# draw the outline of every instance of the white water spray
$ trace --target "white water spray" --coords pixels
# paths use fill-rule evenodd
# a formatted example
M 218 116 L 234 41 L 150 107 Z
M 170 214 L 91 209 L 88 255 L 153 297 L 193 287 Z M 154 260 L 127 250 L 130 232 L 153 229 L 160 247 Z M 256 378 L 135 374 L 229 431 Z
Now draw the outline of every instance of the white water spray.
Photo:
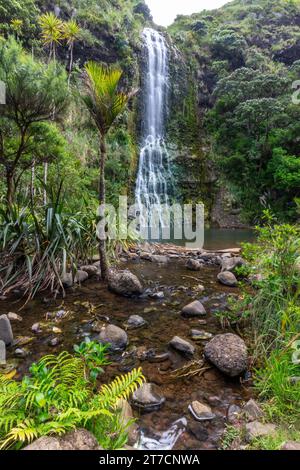
M 143 116 L 143 142 L 139 162 L 139 167 L 136 184 L 136 202 L 141 212 L 143 207 L 147 209 L 148 217 L 150 214 L 150 226 L 151 224 L 151 209 L 155 204 L 161 226 L 163 226 L 163 217 L 164 207 L 169 207 L 169 202 L 170 188 L 172 185 L 172 176 L 170 170 L 169 156 L 165 142 L 165 121 L 167 108 L 168 90 L 168 48 L 164 36 L 160 33 L 150 28 L 145 28 L 143 32 L 144 41 L 147 52 L 147 71 L 146 82 L 144 88 L 145 116 Z

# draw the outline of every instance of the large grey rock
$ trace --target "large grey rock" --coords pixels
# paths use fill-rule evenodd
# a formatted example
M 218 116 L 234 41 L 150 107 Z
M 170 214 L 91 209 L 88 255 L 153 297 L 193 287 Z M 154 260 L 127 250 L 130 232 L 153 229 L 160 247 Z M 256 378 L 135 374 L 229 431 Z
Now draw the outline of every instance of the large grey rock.
M 92 277 L 99 274 L 99 269 L 98 265 L 92 264 L 94 265 L 87 265 L 81 266 L 80 270 L 87 273 L 89 277 Z
M 216 336 L 208 343 L 205 345 L 204 352 L 205 357 L 221 371 L 229 376 L 234 377 L 239 375 L 246 370 L 248 361 L 248 354 L 246 344 L 239 336 L 230 333 L 222 334 Z
M 146 325 L 147 323 L 144 319 L 144 318 L 138 315 L 131 315 L 128 320 L 127 322 L 127 326 L 132 329 L 137 328 L 139 328 Z
M 127 296 L 137 295 L 142 294 L 143 290 L 141 283 L 137 277 L 132 273 L 128 270 L 123 271 L 111 270 L 110 269 L 108 277 L 108 285 L 110 290 L 120 295 Z
M 224 271 L 224 272 L 219 273 L 217 277 L 219 282 L 224 285 L 227 286 L 232 287 L 236 287 L 238 284 L 238 282 L 235 276 L 232 272 L 228 271 Z
M 184 317 L 191 317 L 204 316 L 206 315 L 206 311 L 203 305 L 200 301 L 193 301 L 193 302 L 185 306 L 182 310 L 182 312 L 181 312 Z
M 264 413 L 261 408 L 258 404 L 254 399 L 250 399 L 245 405 L 243 409 L 244 414 L 245 414 L 248 419 L 249 420 L 254 421 L 263 418 L 264 414 Z
M 23 320 L 23 318 L 19 315 L 13 312 L 9 312 L 7 315 L 9 320 L 12 322 L 22 322 Z
M 10 321 L 7 315 L 6 316 L 5 314 L 0 316 L 0 340 L 4 342 L 6 346 L 12 344 L 14 339 Z
M 245 265 L 245 261 L 240 257 L 234 257 L 230 258 L 226 258 L 222 259 L 222 272 L 227 271 L 231 272 L 235 270 L 236 268 L 241 267 Z
M 36 451 L 63 450 L 102 450 L 97 441 L 95 437 L 88 431 L 84 429 L 78 429 L 68 433 L 62 437 L 55 437 L 45 436 L 38 439 L 24 448 L 23 450 Z
M 126 332 L 122 329 L 117 326 L 113 325 L 109 325 L 105 327 L 104 327 L 100 333 L 99 338 L 100 342 L 103 343 L 110 344 L 111 349 L 114 350 L 121 350 L 125 349 L 128 343 L 128 337 Z
M 294 451 L 298 450 L 299 452 L 300 450 L 300 442 L 292 441 L 287 441 L 282 445 L 281 450 Z
M 247 423 L 245 427 L 245 437 L 248 443 L 249 442 L 250 442 L 254 439 L 274 435 L 276 432 L 276 426 L 273 424 L 264 424 L 257 421 Z
M 79 270 L 79 272 L 78 270 L 73 278 L 73 273 L 67 273 L 63 276 L 62 281 L 63 285 L 68 288 L 72 287 L 75 284 L 80 284 L 84 282 L 88 279 L 89 276 L 87 272 Z
M 211 420 L 215 418 L 215 414 L 214 414 L 209 406 L 202 403 L 198 401 L 193 401 L 191 405 L 189 405 L 189 410 L 192 415 L 196 420 L 197 421 L 207 421 Z
M 198 271 L 202 269 L 203 265 L 204 264 L 199 261 L 191 258 L 191 259 L 188 260 L 186 264 L 186 268 L 192 271 Z
M 187 341 L 177 336 L 176 336 L 170 341 L 169 345 L 171 346 L 177 351 L 184 354 L 185 355 L 191 356 L 192 355 L 195 353 L 195 349 L 194 345 L 193 345 Z
M 146 411 L 151 411 L 159 409 L 165 403 L 165 398 L 161 394 L 158 387 L 154 384 L 149 383 L 145 383 L 145 384 L 134 392 L 132 399 L 132 403 L 134 407 Z

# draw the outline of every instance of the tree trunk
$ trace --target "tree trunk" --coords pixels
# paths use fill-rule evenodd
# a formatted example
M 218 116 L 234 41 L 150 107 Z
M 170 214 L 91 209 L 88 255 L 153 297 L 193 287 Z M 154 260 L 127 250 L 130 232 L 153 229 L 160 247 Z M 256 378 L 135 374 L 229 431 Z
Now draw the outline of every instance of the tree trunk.
M 73 65 L 73 43 L 70 47 L 70 60 L 69 67 L 68 84 L 68 88 L 70 87 L 70 83 L 72 71 Z
M 104 205 L 106 201 L 105 188 L 105 173 L 106 151 L 106 146 L 105 137 L 101 135 L 100 150 L 100 167 L 99 190 L 99 205 Z M 106 280 L 108 272 L 108 266 L 106 248 L 106 240 L 99 240 L 99 250 L 100 264 L 101 274 L 102 280 Z
M 30 190 L 31 202 L 32 206 L 34 205 L 35 189 L 35 161 L 33 161 L 31 169 L 31 181 Z
M 44 165 L 44 184 L 43 197 L 43 201 L 45 207 L 47 204 L 47 191 L 46 187 L 48 178 L 48 162 L 45 162 Z
M 10 210 L 14 202 L 14 186 L 13 175 L 11 172 L 7 172 L 6 176 L 7 186 L 7 194 L 6 198 L 8 207 Z

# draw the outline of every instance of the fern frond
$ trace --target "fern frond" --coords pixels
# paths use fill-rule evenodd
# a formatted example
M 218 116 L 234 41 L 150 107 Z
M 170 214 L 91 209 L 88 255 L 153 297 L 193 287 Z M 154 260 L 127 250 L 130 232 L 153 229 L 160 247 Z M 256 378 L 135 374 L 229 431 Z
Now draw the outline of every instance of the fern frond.
M 105 408 L 115 407 L 120 399 L 128 400 L 131 395 L 136 391 L 138 387 L 142 385 L 145 380 L 141 368 L 133 370 L 122 376 L 116 377 L 114 381 L 106 386 L 106 384 L 102 385 L 98 399 L 99 403 L 102 403 Z

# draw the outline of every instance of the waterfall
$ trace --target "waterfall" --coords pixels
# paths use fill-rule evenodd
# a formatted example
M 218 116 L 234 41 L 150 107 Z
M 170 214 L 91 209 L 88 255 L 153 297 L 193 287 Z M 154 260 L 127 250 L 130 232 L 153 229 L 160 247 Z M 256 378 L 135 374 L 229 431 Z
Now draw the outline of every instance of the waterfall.
M 159 216 L 159 223 L 163 225 L 162 219 L 164 207 L 169 206 L 169 200 L 172 177 L 171 177 L 169 157 L 165 142 L 165 121 L 167 113 L 168 89 L 168 48 L 164 36 L 160 33 L 150 28 L 145 28 L 143 32 L 143 37 L 146 50 L 147 62 L 147 72 L 145 82 L 143 86 L 144 108 L 142 136 L 142 146 L 139 159 L 139 166 L 136 184 L 136 202 L 140 212 L 142 213 L 142 207 L 146 208 L 148 215 L 150 215 L 150 209 L 156 204 L 156 210 Z

